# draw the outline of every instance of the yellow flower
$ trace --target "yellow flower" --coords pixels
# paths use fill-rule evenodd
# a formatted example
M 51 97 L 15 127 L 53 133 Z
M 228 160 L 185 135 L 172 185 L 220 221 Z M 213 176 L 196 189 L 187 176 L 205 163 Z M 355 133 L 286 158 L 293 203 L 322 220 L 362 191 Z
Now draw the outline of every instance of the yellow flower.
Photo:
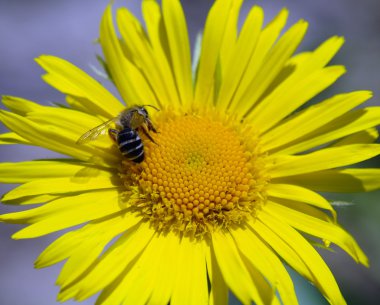
M 373 143 L 378 136 L 375 127 L 380 121 L 380 107 L 353 109 L 371 97 L 371 92 L 359 91 L 336 95 L 301 111 L 296 110 L 336 81 L 346 70 L 341 66 L 326 66 L 344 42 L 341 37 L 332 37 L 315 50 L 294 55 L 307 29 L 307 22 L 300 20 L 281 36 L 288 14 L 284 9 L 267 25 L 263 27 L 263 10 L 256 6 L 251 9 L 241 30 L 237 31 L 237 19 L 242 0 L 218 0 L 211 8 L 205 26 L 196 72 L 192 73 L 187 27 L 179 0 L 162 0 L 162 8 L 153 0 L 143 0 L 142 5 L 146 28 L 126 9 L 118 9 L 116 19 L 121 38 L 116 35 L 110 6 L 106 10 L 101 22 L 100 37 L 106 71 L 128 107 L 149 104 L 146 109 L 157 132 L 148 129 L 141 115 L 133 116 L 134 127 L 124 126 L 133 138 L 142 137 L 144 160 L 140 163 L 131 161 L 129 150 L 126 158 L 108 135 L 78 145 L 77 140 L 89 130 L 118 116 L 126 107 L 100 84 L 82 71 L 64 60 L 51 56 L 41 56 L 36 61 L 48 72 L 42 77 L 45 81 L 66 95 L 67 107 L 47 107 L 17 97 L 4 97 L 3 102 L 11 111 L 0 111 L 0 120 L 12 131 L 0 136 L 1 143 L 36 145 L 67 155 L 67 159 L 41 160 L 0 164 L 0 182 L 21 184 L 1 198 L 5 204 L 32 205 L 30 209 L 0 216 L 2 222 L 29 224 L 14 235 L 14 239 L 31 238 L 74 227 L 51 244 L 35 262 L 38 269 L 66 260 L 57 282 L 61 288 L 58 298 L 62 301 L 70 299 L 83 300 L 101 291 L 97 304 L 109 305 L 124 304 L 227 304 L 230 289 L 243 304 L 297 304 L 293 283 L 283 263 L 287 264 L 316 286 L 331 304 L 345 304 L 334 277 L 311 243 L 328 248 L 331 242 L 343 249 L 357 262 L 368 266 L 367 259 L 352 237 L 338 225 L 334 209 L 326 199 L 316 192 L 347 192 L 368 191 L 380 188 L 379 169 L 344 167 L 372 158 L 380 153 L 380 146 Z M 120 128 L 113 134 L 116 139 L 122 128 L 108 124 L 107 128 Z

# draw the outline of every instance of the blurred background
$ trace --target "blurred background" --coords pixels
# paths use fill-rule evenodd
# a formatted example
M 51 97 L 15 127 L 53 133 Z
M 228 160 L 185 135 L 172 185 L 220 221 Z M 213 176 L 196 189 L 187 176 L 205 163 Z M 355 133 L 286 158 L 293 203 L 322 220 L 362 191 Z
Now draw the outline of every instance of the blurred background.
M 32 59 L 42 54 L 52 54 L 68 60 L 93 75 L 95 74 L 90 67 L 97 64 L 95 54 L 100 54 L 99 48 L 94 42 L 98 35 L 99 20 L 108 1 L 104 0 L 68 0 L 62 1 L 34 0 L 0 0 L 0 94 L 19 96 L 45 104 L 64 101 L 63 96 L 43 82 L 40 78 L 42 71 Z M 346 44 L 333 62 L 347 66 L 348 73 L 343 77 L 328 91 L 327 95 L 360 89 L 368 89 L 374 91 L 376 97 L 371 100 L 372 105 L 379 105 L 380 85 L 380 2 L 376 0 L 281 0 L 245 1 L 242 13 L 243 17 L 254 3 L 264 7 L 267 22 L 283 7 L 288 7 L 290 11 L 289 25 L 302 18 L 310 22 L 309 32 L 299 50 L 313 49 L 330 36 L 341 35 L 346 38 Z M 340 222 L 358 241 L 368 256 L 371 264 L 370 270 L 357 265 L 345 254 L 337 248 L 335 253 L 320 251 L 331 268 L 349 305 L 358 304 L 376 305 L 380 303 L 380 191 L 365 194 L 339 195 L 328 195 L 330 199 L 352 203 L 352 205 L 337 207 Z M 20 228 L 15 225 L 0 224 L 0 305 L 48 305 L 57 304 L 56 297 L 58 290 L 54 283 L 61 267 L 60 265 L 40 270 L 33 270 L 33 262 L 44 248 L 60 234 L 54 234 L 40 239 L 12 241 L 9 237 Z M 183 0 L 192 43 L 197 33 L 202 29 L 206 14 L 213 1 L 209 0 Z M 14 146 L 0 146 L 0 161 L 6 162 L 55 157 L 57 155 L 46 150 L 28 147 L 24 149 Z M 292 272 L 300 304 L 327 304 L 314 287 Z M 116 4 L 126 6 L 137 16 L 141 17 L 139 0 L 124 1 L 116 0 Z M 14 187 L 9 185 L 0 185 L 0 192 L 4 193 Z M 94 304 L 95 297 L 81 303 L 85 305 Z M 0 206 L 0 214 L 10 210 L 6 207 Z M 380 162 L 374 160 L 371 166 L 379 166 Z M 232 296 L 230 304 L 239 304 Z M 4 126 L 0 126 L 0 132 L 6 132 Z M 78 303 L 70 301 L 64 304 L 71 305 Z

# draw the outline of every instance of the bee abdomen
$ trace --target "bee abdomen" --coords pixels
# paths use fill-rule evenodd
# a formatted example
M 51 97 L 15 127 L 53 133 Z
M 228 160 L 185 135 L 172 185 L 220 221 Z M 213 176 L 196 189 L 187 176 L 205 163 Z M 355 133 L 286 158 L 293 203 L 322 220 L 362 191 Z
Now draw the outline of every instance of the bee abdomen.
M 144 149 L 143 144 L 140 137 L 137 132 L 131 129 L 127 128 L 119 132 L 117 142 L 118 140 L 119 150 L 127 159 L 136 163 L 141 163 L 144 159 Z

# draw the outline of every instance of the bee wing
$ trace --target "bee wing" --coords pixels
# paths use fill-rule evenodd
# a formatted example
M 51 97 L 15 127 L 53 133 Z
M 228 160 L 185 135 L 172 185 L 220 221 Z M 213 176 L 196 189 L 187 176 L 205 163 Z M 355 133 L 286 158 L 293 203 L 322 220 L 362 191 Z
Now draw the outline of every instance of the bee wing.
M 101 135 L 106 133 L 108 129 L 109 126 L 113 123 L 117 121 L 118 117 L 115 117 L 88 131 L 84 134 L 77 140 L 76 144 L 83 144 L 94 140 L 100 136 Z

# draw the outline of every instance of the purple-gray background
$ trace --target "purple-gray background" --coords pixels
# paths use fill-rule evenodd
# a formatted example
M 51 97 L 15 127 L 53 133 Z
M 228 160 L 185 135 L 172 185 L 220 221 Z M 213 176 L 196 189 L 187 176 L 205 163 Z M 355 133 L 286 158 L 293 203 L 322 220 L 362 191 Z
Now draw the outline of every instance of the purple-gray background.
M 96 64 L 95 54 L 100 49 L 92 42 L 97 38 L 99 21 L 108 1 L 96 0 L 67 1 L 27 0 L 0 0 L 0 94 L 19 96 L 46 104 L 52 102 L 62 102 L 64 97 L 43 82 L 40 78 L 42 71 L 32 59 L 42 54 L 53 54 L 64 58 L 91 73 L 90 64 Z M 305 0 L 261 1 L 246 1 L 244 11 L 254 3 L 261 5 L 265 8 L 267 20 L 272 17 L 284 6 L 290 8 L 290 22 L 303 18 L 310 22 L 309 32 L 300 49 L 314 48 L 321 42 L 334 34 L 346 36 L 346 43 L 334 62 L 345 64 L 349 72 L 330 90 L 328 94 L 359 89 L 369 89 L 374 91 L 376 97 L 370 102 L 374 105 L 379 105 L 380 87 L 380 2 L 376 0 Z M 377 304 L 380 297 L 380 239 L 378 235 L 380 228 L 380 214 L 379 191 L 363 195 L 336 196 L 336 199 L 356 203 L 351 207 L 338 208 L 340 222 L 356 237 L 370 259 L 371 269 L 358 266 L 339 250 L 335 254 L 324 251 L 323 254 L 333 271 L 349 304 Z M 17 230 L 18 226 L 0 224 L 0 305 L 41 305 L 56 304 L 56 294 L 58 290 L 54 283 L 61 265 L 41 270 L 33 270 L 33 261 L 38 255 L 58 234 L 34 240 L 11 241 L 10 235 Z M 204 0 L 187 0 L 183 2 L 193 42 L 196 33 L 202 28 L 206 13 L 212 2 Z M 27 159 L 52 157 L 57 155 L 45 150 L 32 148 L 22 149 L 16 146 L 1 146 L 0 151 L 0 161 L 18 161 Z M 301 304 L 327 304 L 318 294 L 312 286 L 294 275 Z M 116 5 L 126 5 L 138 16 L 140 16 L 140 1 L 116 1 Z M 12 186 L 1 185 L 0 190 L 2 194 Z M 96 298 L 91 298 L 81 304 L 93 304 Z M 6 207 L 0 207 L 0 212 L 6 212 Z M 0 131 L 5 131 L 4 127 L 0 125 Z M 76 304 L 70 301 L 65 304 Z

